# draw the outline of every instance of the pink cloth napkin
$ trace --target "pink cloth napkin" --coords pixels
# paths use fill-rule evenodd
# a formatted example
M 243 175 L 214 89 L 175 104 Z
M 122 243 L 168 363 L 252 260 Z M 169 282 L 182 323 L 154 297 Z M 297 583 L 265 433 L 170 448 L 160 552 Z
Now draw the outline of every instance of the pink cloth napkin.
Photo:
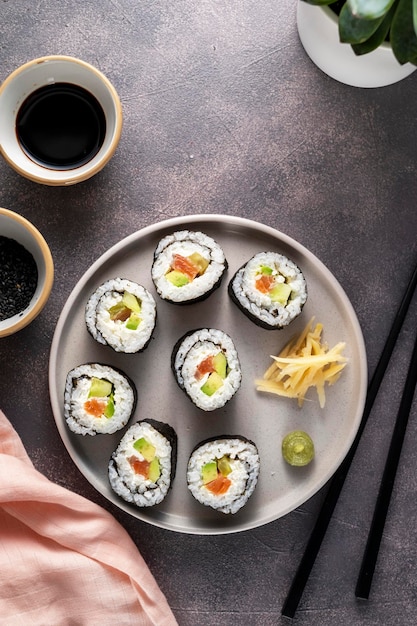
M 0 623 L 9 626 L 85 626 L 113 626 L 136 625 L 178 626 L 165 598 L 135 545 L 123 527 L 106 511 L 94 503 L 51 482 L 34 468 L 19 437 L 4 414 L 0 410 Z

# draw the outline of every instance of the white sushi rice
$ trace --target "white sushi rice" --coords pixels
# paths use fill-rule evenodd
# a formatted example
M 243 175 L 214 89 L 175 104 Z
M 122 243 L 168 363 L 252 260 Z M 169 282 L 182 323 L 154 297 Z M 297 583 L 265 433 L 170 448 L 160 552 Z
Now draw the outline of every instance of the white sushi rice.
M 126 501 L 134 504 L 139 507 L 148 507 L 161 503 L 170 489 L 172 470 L 172 446 L 168 439 L 146 421 L 142 421 L 131 426 L 122 438 L 110 461 L 108 470 L 110 483 L 113 490 Z M 133 447 L 134 442 L 143 437 L 156 448 L 155 454 L 159 461 L 161 474 L 155 483 L 141 475 L 135 473 L 129 461 L 130 457 L 136 457 L 140 460 L 144 459 L 141 453 Z
M 196 406 L 206 411 L 210 411 L 220 408 L 226 404 L 238 390 L 241 384 L 242 376 L 238 354 L 232 339 L 223 331 L 216 329 L 199 329 L 184 338 L 175 355 L 174 362 L 174 368 L 178 383 L 184 390 Z M 208 377 L 208 373 L 198 380 L 195 376 L 197 367 L 207 356 L 215 356 L 221 350 L 227 358 L 228 372 L 222 386 L 211 396 L 204 393 L 201 389 Z
M 86 306 L 86 321 L 87 327 L 92 336 L 100 343 L 110 345 L 116 352 L 135 353 L 145 348 L 151 338 L 156 322 L 156 304 L 152 294 L 144 287 L 128 279 L 116 278 L 104 282 L 90 297 Z M 122 301 L 124 290 L 136 296 L 141 304 L 141 311 L 139 315 L 141 320 L 136 330 L 128 329 L 125 323 L 118 320 L 111 320 L 109 309 Z
M 243 507 L 255 489 L 259 475 L 260 465 L 259 455 L 256 447 L 253 443 L 241 438 L 222 438 L 220 439 L 206 442 L 194 450 L 189 459 L 187 471 L 187 481 L 188 487 L 193 496 L 202 504 L 227 514 L 233 514 Z M 227 456 L 232 472 L 226 477 L 232 482 L 226 493 L 217 495 L 209 491 L 203 483 L 202 469 L 205 464 L 223 457 Z
M 287 325 L 300 314 L 303 306 L 307 299 L 307 288 L 305 279 L 300 269 L 293 261 L 278 253 L 272 252 L 262 252 L 253 257 L 236 273 L 231 282 L 231 289 L 242 310 L 257 319 L 260 323 L 272 328 L 281 328 Z M 277 282 L 286 282 L 291 288 L 291 294 L 286 305 L 272 301 L 268 294 L 261 293 L 255 285 L 259 270 L 263 266 L 271 267 Z
M 122 373 L 108 366 L 97 364 L 85 364 L 72 369 L 67 376 L 64 397 L 64 415 L 69 428 L 73 433 L 84 435 L 111 434 L 119 430 L 127 424 L 135 407 L 136 397 L 130 382 Z M 114 414 L 109 418 L 103 415 L 99 417 L 89 414 L 84 407 L 86 401 L 91 399 L 89 395 L 92 377 L 106 380 L 112 383 L 114 391 Z
M 185 230 L 178 231 L 163 238 L 159 243 L 154 253 L 154 261 L 151 272 L 153 281 L 160 297 L 175 303 L 182 303 L 199 299 L 213 289 L 219 282 L 227 266 L 223 250 L 213 239 L 204 233 Z M 174 285 L 165 277 L 171 267 L 175 253 L 187 257 L 197 252 L 210 263 L 204 273 L 189 283 L 180 287 Z

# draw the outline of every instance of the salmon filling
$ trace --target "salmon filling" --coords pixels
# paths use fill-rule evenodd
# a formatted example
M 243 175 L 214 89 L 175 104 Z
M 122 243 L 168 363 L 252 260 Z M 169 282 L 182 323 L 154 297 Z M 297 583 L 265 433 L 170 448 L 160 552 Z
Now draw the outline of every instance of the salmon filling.
M 232 483 L 230 479 L 220 473 L 219 472 L 216 479 L 206 484 L 205 487 L 212 493 L 216 495 L 221 495 L 227 492 Z
M 102 416 L 105 412 L 108 404 L 107 400 L 97 398 L 93 398 L 88 400 L 84 404 L 84 408 L 87 413 L 93 416 L 98 418 Z

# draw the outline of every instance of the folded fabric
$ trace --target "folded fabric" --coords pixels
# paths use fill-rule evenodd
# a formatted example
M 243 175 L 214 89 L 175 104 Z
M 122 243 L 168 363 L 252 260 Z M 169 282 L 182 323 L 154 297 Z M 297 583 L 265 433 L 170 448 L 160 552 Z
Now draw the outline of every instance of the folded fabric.
M 122 526 L 105 510 L 85 498 L 53 483 L 34 468 L 19 437 L 4 414 L 0 410 L 0 623 L 9 626 L 21 625 L 28 626 L 128 626 L 177 626 L 177 622 L 163 594 L 134 543 Z

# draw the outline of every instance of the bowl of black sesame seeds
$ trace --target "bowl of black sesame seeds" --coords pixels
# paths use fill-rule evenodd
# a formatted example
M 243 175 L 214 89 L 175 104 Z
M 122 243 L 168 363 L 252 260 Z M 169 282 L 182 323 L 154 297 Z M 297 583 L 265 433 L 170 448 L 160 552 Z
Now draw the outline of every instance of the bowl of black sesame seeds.
M 54 276 L 54 267 L 51 252 L 43 236 L 32 223 L 19 214 L 4 208 L 0 208 L 0 338 L 17 332 L 34 320 L 44 307 L 49 297 L 52 288 Z

